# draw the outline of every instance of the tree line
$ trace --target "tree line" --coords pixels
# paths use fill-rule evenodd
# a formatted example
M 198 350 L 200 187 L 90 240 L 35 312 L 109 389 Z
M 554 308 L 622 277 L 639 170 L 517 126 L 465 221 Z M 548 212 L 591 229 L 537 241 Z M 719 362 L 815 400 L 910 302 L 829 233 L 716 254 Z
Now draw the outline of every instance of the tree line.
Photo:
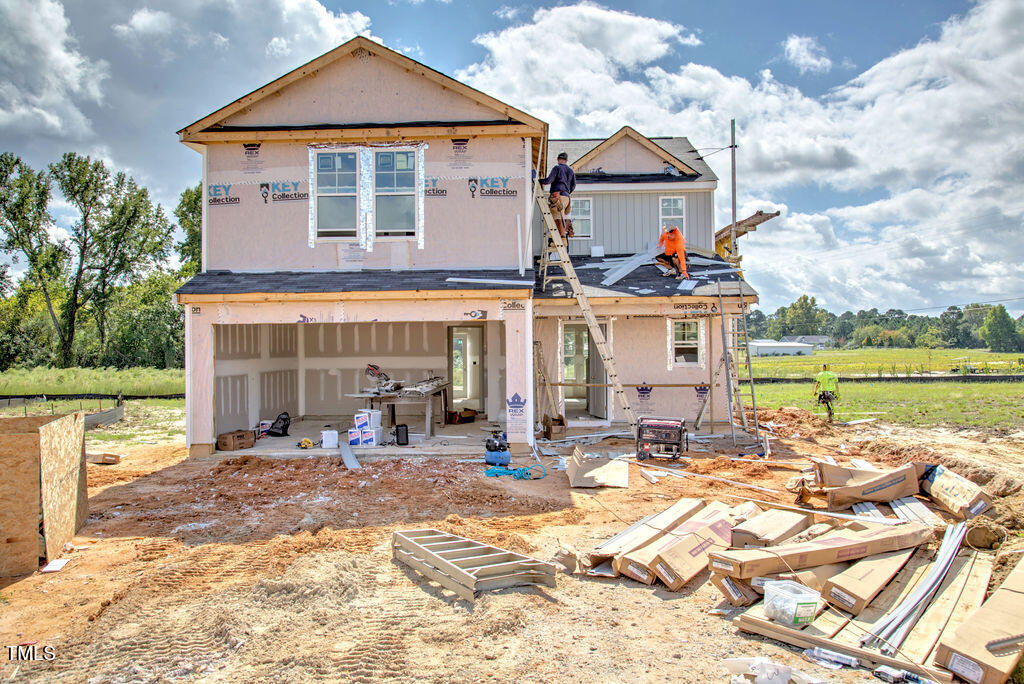
M 183 368 L 183 313 L 173 300 L 174 291 L 199 269 L 200 186 L 184 190 L 174 214 L 186 237 L 180 244 L 173 241 L 174 224 L 148 190 L 123 171 L 113 171 L 101 160 L 69 152 L 43 169 L 34 169 L 17 155 L 0 153 L 0 247 L 7 261 L 0 265 L 0 371 L 16 366 L 89 366 Z M 182 263 L 178 269 L 168 265 L 173 249 Z
M 785 336 L 808 335 L 827 335 L 834 345 L 844 347 L 955 348 L 978 348 L 987 347 L 993 351 L 1006 352 L 1024 351 L 1024 316 L 1014 320 L 1002 304 L 970 304 L 964 307 L 950 306 L 940 314 L 932 316 L 915 314 L 896 309 L 879 312 L 877 308 L 855 312 L 847 311 L 837 315 L 818 306 L 814 297 L 803 295 L 788 306 L 780 307 L 771 315 L 755 308 L 748 316 L 748 328 L 751 338 L 780 339 Z

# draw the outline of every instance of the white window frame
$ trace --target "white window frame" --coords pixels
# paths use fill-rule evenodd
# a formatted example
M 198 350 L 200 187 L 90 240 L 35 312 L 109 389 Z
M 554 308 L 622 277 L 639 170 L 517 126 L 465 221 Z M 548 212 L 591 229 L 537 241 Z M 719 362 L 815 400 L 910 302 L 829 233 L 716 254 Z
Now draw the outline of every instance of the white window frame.
M 361 161 L 358 149 L 353 148 L 349 150 L 317 150 L 314 155 L 316 163 L 313 170 L 313 174 L 318 174 L 319 154 L 353 153 L 356 158 L 356 180 L 354 193 L 346 193 L 320 192 L 319 185 L 315 176 L 310 179 L 310 187 L 314 189 L 311 197 L 313 220 L 313 224 L 315 231 L 315 239 L 317 243 L 334 243 L 358 241 L 358 234 L 359 208 L 360 204 L 359 191 L 359 180 L 361 172 Z M 321 236 L 318 223 L 318 198 L 322 196 L 354 196 L 356 204 L 356 225 L 352 237 L 342 236 Z
M 417 148 L 413 146 L 401 147 L 390 147 L 384 148 L 373 148 L 373 159 L 374 167 L 373 172 L 374 186 L 372 202 L 374 207 L 374 241 L 391 242 L 417 240 L 419 236 L 417 231 L 419 207 L 416 198 L 416 152 Z M 414 179 L 413 190 L 409 192 L 379 193 L 377 189 L 377 183 L 376 162 L 377 154 L 383 152 L 413 152 L 413 169 Z M 413 200 L 414 207 L 412 235 L 403 236 L 385 235 L 380 233 L 377 224 L 377 211 L 376 204 L 378 195 L 391 196 L 410 196 Z
M 593 211 L 593 198 L 589 196 L 583 196 L 585 197 L 573 198 L 571 200 L 570 218 L 572 218 L 572 211 L 576 209 L 578 202 L 587 201 L 588 211 L 586 218 L 589 222 L 589 234 L 584 236 L 575 235 L 569 240 L 592 240 L 594 234 Z M 584 216 L 578 216 L 582 220 Z M 574 230 L 575 232 L 575 223 Z
M 376 215 L 376 151 L 413 152 L 415 160 L 418 146 L 392 146 L 385 147 L 346 145 L 335 149 L 328 148 L 311 150 L 313 157 L 310 182 L 311 193 L 310 204 L 310 212 L 314 233 L 313 244 L 326 244 L 359 242 L 359 230 L 360 214 L 363 203 L 360 180 L 363 173 L 363 152 L 369 150 L 373 165 L 371 169 L 374 187 L 371 201 Z M 357 210 L 357 224 L 356 233 L 353 237 L 320 236 L 318 226 L 318 199 L 321 195 L 328 196 L 350 196 L 350 193 L 321 193 L 316 178 L 316 161 L 321 153 L 351 152 L 356 154 L 356 188 L 355 195 Z M 424 222 L 421 216 L 421 204 L 414 189 L 412 196 L 414 200 L 414 222 L 413 235 L 405 236 L 387 236 L 378 234 L 375 220 L 373 236 L 367 236 L 370 243 L 379 242 L 402 242 L 415 241 L 422 247 L 422 236 L 420 227 Z M 406 193 L 382 193 L 393 195 Z M 418 169 L 414 169 L 414 174 L 418 174 Z
M 678 200 L 682 201 L 682 215 L 678 217 L 674 216 L 667 218 L 679 219 L 681 231 L 684 239 L 689 240 L 687 221 L 686 223 L 686 195 L 660 195 L 658 200 L 659 212 L 658 232 L 660 236 L 665 222 L 666 217 L 663 211 L 663 200 L 667 199 Z
M 706 346 L 705 320 L 697 318 L 667 318 L 667 340 L 668 364 L 669 370 L 676 368 L 706 368 Z M 676 343 L 675 338 L 676 326 L 680 323 L 691 323 L 696 325 L 697 334 L 696 339 L 697 361 L 678 361 L 676 357 Z

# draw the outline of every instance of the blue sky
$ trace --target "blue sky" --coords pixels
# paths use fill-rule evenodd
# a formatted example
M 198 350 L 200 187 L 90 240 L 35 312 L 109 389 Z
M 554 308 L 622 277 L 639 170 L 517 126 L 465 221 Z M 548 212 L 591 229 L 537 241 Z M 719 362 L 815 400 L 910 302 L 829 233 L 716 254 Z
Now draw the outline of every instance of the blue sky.
M 806 292 L 832 310 L 897 307 L 909 309 L 1024 297 L 1021 184 L 1024 174 L 1024 4 L 1018 0 L 885 2 L 581 2 L 556 6 L 435 0 L 343 4 L 321 0 L 112 0 L 102 3 L 0 0 L 0 146 L 41 167 L 68 149 L 101 157 L 145 183 L 170 210 L 183 188 L 199 179 L 199 156 L 178 143 L 174 131 L 357 34 L 367 35 L 550 122 L 554 136 L 607 136 L 626 123 L 649 135 L 687 135 L 699 149 L 727 143 L 729 118 L 736 117 L 739 131 L 738 191 L 741 217 L 759 209 L 783 211 L 781 216 L 741 242 L 749 277 L 770 311 Z M 707 159 L 723 180 L 718 191 L 716 222 L 729 222 L 728 152 Z M 1024 310 L 1023 298 L 1006 304 L 1018 314 Z M 60 222 L 70 215 L 58 202 L 54 212 Z

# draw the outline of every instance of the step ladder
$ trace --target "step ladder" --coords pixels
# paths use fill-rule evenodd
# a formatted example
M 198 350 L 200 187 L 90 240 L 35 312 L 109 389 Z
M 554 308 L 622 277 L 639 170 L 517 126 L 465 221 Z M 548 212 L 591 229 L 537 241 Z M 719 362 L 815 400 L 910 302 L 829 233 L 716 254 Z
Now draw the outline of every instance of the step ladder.
M 561 265 L 556 244 L 552 243 L 550 239 L 543 238 L 544 245 L 542 249 L 539 265 L 541 288 L 542 292 L 546 291 L 549 283 L 566 280 L 564 273 L 560 275 L 551 272 L 551 267 Z M 557 257 L 554 259 L 550 258 L 553 253 Z
M 537 183 L 534 194 L 546 231 L 546 238 L 542 236 L 542 241 L 550 238 L 554 251 L 559 257 L 558 262 L 550 261 L 547 266 L 557 266 L 561 268 L 564 275 L 557 278 L 568 282 L 589 329 L 590 337 L 602 360 L 609 383 L 631 426 L 635 427 L 637 423 L 637 416 L 630 403 L 623 388 L 604 334 L 599 324 L 572 264 L 564 239 L 559 233 L 547 201 L 547 196 Z M 545 245 L 544 250 L 550 249 Z
M 560 417 L 557 403 L 555 400 L 554 393 L 547 374 L 541 341 L 535 339 L 534 344 L 534 365 L 539 383 L 544 391 L 544 395 L 547 400 L 550 415 L 553 419 Z

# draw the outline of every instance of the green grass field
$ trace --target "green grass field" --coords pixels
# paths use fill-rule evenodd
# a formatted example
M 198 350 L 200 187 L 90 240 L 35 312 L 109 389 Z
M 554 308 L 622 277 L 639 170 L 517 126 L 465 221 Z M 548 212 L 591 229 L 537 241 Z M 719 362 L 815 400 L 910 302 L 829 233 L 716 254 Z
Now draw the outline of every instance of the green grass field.
M 1004 433 L 1024 430 L 1024 383 L 1014 382 L 974 383 L 943 382 L 925 383 L 860 383 L 840 383 L 841 400 L 837 406 L 837 421 L 875 418 L 882 421 L 917 427 L 946 426 L 984 429 Z M 794 406 L 824 414 L 824 409 L 815 405 L 811 392 L 812 385 L 807 383 L 773 383 L 756 385 L 757 407 L 777 409 L 781 406 Z
M 79 394 L 83 393 L 145 395 L 179 394 L 184 392 L 185 381 L 183 369 L 132 368 L 128 369 L 100 368 L 72 368 L 62 369 L 46 367 L 38 367 L 31 369 L 12 369 L 0 373 L 0 394 Z
M 751 357 L 754 377 L 792 378 L 811 377 L 819 371 L 822 364 L 827 363 L 833 371 L 842 376 L 918 375 L 936 372 L 948 372 L 953 368 L 969 364 L 980 372 L 1003 373 L 1024 372 L 1024 353 L 997 353 L 982 349 L 935 349 L 860 348 L 851 350 L 829 349 L 815 351 L 812 355 Z

